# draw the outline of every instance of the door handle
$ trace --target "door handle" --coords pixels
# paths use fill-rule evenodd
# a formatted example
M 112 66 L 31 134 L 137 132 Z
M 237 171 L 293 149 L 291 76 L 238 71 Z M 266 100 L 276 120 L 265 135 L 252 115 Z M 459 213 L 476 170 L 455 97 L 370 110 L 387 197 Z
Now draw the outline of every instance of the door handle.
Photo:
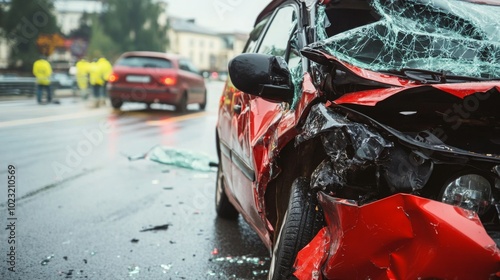
M 233 110 L 236 114 L 240 114 L 242 109 L 242 106 L 239 104 L 237 104 L 233 106 Z

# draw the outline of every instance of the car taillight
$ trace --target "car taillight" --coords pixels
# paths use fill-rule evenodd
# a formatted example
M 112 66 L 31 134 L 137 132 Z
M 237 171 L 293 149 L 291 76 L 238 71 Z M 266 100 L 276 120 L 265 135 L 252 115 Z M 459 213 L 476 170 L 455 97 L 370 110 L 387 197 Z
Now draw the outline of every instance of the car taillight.
M 160 78 L 160 83 L 164 85 L 171 86 L 176 84 L 177 83 L 177 79 L 174 77 L 168 76 L 170 77 L 164 77 Z
M 108 82 L 112 83 L 117 81 L 119 77 L 117 74 L 113 73 L 109 76 L 108 81 Z

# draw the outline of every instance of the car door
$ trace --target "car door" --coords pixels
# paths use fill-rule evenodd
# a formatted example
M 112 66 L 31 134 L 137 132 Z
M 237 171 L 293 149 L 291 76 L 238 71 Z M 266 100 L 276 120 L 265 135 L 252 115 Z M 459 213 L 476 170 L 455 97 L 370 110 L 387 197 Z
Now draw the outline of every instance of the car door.
M 265 158 L 260 158 L 260 155 L 266 155 L 260 149 L 267 149 L 273 143 L 266 143 L 266 134 L 272 131 L 273 122 L 282 115 L 283 104 L 269 101 L 236 90 L 231 99 L 232 116 L 231 123 L 231 139 L 232 181 L 230 187 L 247 220 L 261 234 L 265 235 L 266 229 L 266 224 L 260 213 L 263 209 L 261 202 L 258 198 L 259 191 L 257 182 L 260 175 L 259 171 L 268 163 Z M 294 2 L 290 2 L 276 9 L 258 43 L 251 51 L 279 56 L 289 59 L 291 48 L 292 34 L 298 30 L 298 8 Z
M 233 100 L 241 100 L 237 96 L 241 94 L 231 83 L 229 79 L 226 83 L 219 102 L 218 129 L 217 133 L 220 156 L 220 163 L 224 171 L 226 191 L 232 198 L 232 174 L 233 164 L 231 148 L 231 141 L 234 127 L 232 125 L 233 119 L 241 113 L 241 107 Z M 270 18 L 266 17 L 257 24 L 250 34 L 244 49 L 243 52 L 255 52 L 259 40 Z

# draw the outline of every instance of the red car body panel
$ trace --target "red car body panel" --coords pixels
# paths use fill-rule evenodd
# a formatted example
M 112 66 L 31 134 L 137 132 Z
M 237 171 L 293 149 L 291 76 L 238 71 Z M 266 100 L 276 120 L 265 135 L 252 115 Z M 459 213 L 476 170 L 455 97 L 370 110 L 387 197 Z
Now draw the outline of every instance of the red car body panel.
M 273 162 L 281 149 L 298 134 L 295 128 L 300 118 L 306 116 L 304 112 L 312 101 L 319 96 L 313 84 L 309 74 L 305 74 L 304 79 L 301 98 L 298 102 L 296 110 L 283 110 L 280 103 L 272 102 L 259 98 L 254 97 L 237 90 L 232 84 L 228 83 L 220 101 L 219 120 L 218 124 L 220 131 L 232 131 L 232 136 L 224 135 L 221 139 L 231 139 L 227 145 L 234 149 L 234 153 L 239 153 L 243 160 L 247 160 L 246 164 L 255 171 L 255 180 L 251 180 L 237 167 L 233 166 L 229 157 L 221 156 L 225 172 L 229 171 L 233 180 L 226 183 L 230 190 L 228 194 L 230 200 L 244 213 L 252 213 L 243 217 L 259 235 L 269 249 L 273 246 L 269 233 L 275 230 L 267 220 L 265 213 L 264 197 L 267 184 L 279 170 L 274 170 Z M 234 114 L 232 107 L 238 104 L 244 106 L 249 103 L 250 107 L 241 107 L 241 114 Z M 247 200 L 236 200 L 235 196 Z M 247 101 L 243 101 L 246 97 Z
M 328 279 L 481 279 L 488 279 L 500 271 L 500 252 L 495 243 L 485 231 L 477 215 L 464 209 L 413 195 L 399 194 L 361 206 L 354 205 L 321 192 L 318 194 L 320 203 L 324 211 L 327 225 L 308 245 L 299 252 L 295 265 L 297 269 L 294 275 L 301 279 L 321 279 L 323 274 Z

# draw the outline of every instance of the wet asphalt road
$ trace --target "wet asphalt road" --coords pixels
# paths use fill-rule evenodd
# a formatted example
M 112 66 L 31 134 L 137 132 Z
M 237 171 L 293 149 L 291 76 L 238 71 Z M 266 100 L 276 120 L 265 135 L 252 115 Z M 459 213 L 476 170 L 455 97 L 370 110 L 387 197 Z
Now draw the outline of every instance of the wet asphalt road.
M 136 104 L 125 105 L 122 111 L 114 111 L 108 107 L 96 109 L 90 108 L 81 100 L 70 97 L 60 99 L 61 104 L 37 105 L 33 99 L 0 100 L 0 225 L 0 279 L 264 279 L 269 263 L 268 253 L 256 235 L 241 218 L 236 222 L 217 219 L 214 209 L 215 170 L 205 172 L 164 165 L 146 159 L 131 161 L 126 157 L 142 155 L 156 145 L 160 145 L 202 153 L 215 158 L 215 128 L 217 104 L 222 87 L 221 82 L 210 82 L 208 86 L 209 103 L 205 112 L 198 111 L 195 104 L 186 115 L 175 114 L 168 106 L 153 106 L 152 110 Z M 14 209 L 8 209 L 8 165 L 15 166 L 15 196 L 16 200 Z M 8 263 L 9 255 L 15 253 L 15 263 Z M 16 226 L 7 228 L 13 221 Z

